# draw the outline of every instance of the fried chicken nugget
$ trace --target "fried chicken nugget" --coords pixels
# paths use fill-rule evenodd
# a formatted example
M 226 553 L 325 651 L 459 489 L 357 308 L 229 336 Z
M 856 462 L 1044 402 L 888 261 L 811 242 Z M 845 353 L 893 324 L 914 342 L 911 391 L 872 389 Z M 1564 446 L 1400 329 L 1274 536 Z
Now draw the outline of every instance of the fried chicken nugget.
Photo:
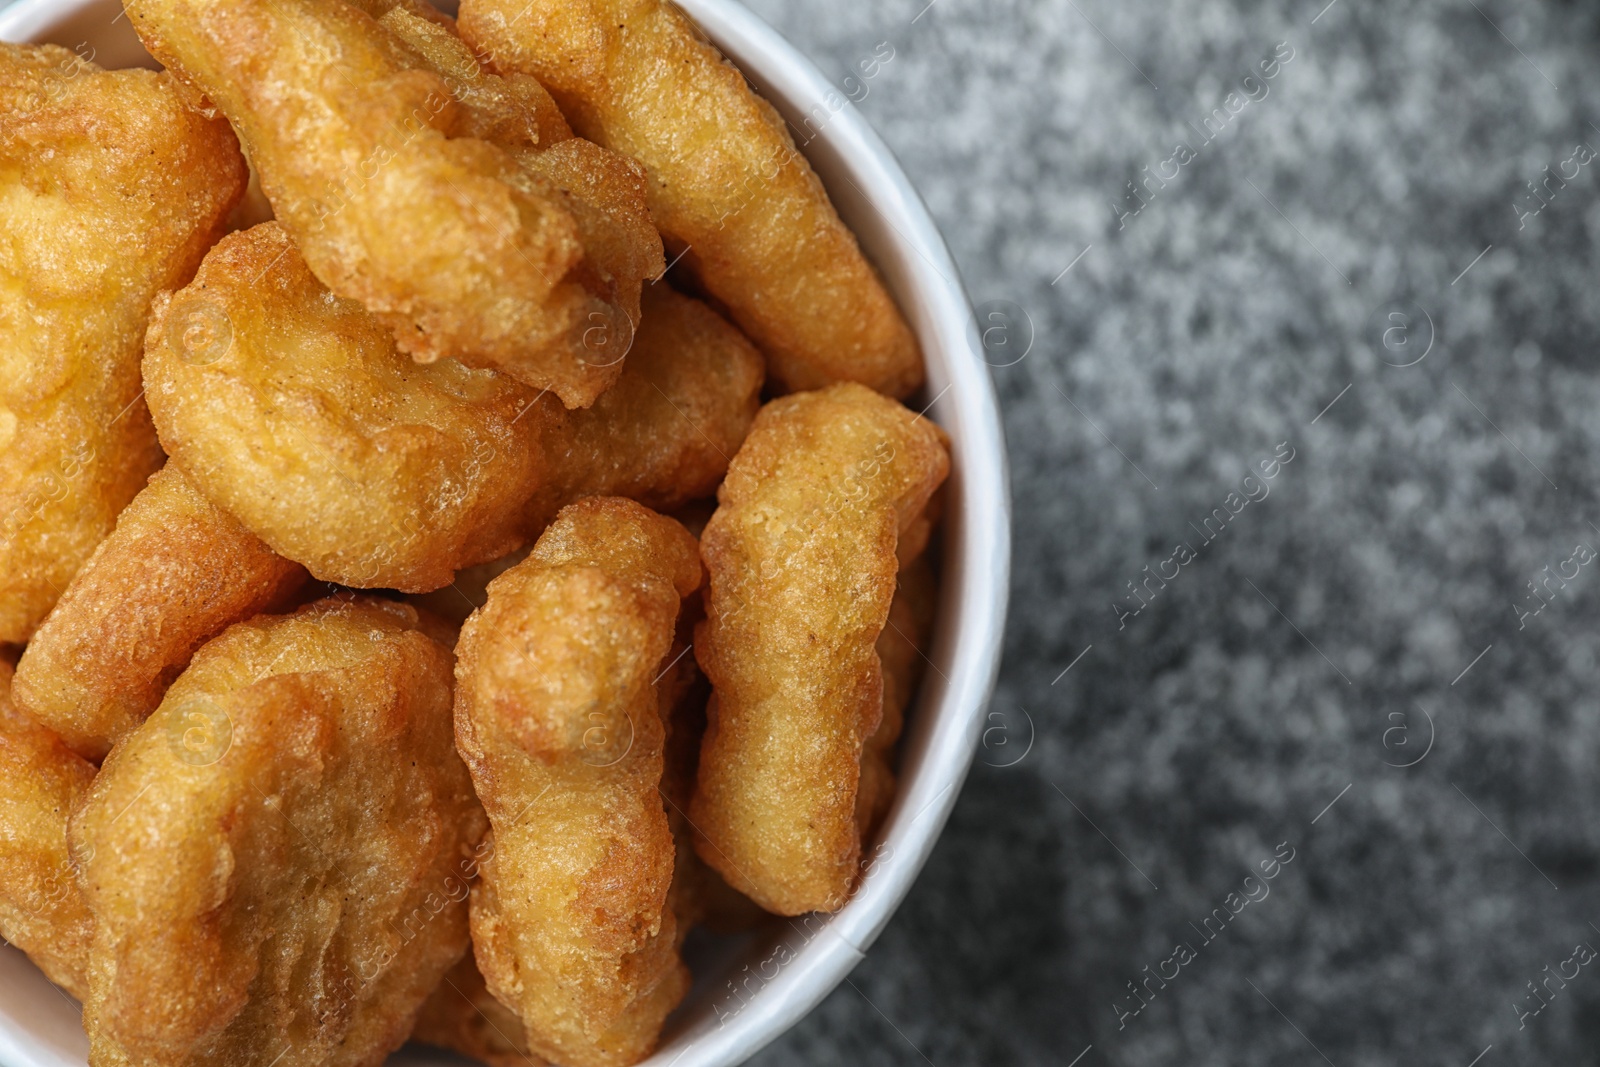
M 779 399 L 763 408 L 719 491 L 719 505 L 700 544 L 710 578 L 707 619 L 697 631 L 696 656 L 715 687 L 689 819 L 703 836 L 696 842 L 700 857 L 763 908 L 785 915 L 838 910 L 851 891 L 861 847 L 857 808 L 863 749 L 882 719 L 884 677 L 876 647 L 889 616 L 898 571 L 897 546 L 902 540 L 925 539 L 926 504 L 949 471 L 944 435 L 934 424 L 857 384 L 843 384 Z
M 163 444 L 175 463 L 201 492 L 283 556 L 304 565 L 317 579 L 355 587 L 427 592 L 448 584 L 455 570 L 501 557 L 526 542 L 526 504 L 538 485 L 542 463 L 536 435 L 517 423 L 538 395 L 506 376 L 447 360 L 419 367 L 398 351 L 388 330 L 356 302 L 333 297 L 311 274 L 282 227 L 267 223 L 223 239 L 207 256 L 192 285 L 157 302 L 144 362 L 148 402 Z
M 912 393 L 923 381 L 922 356 L 910 329 L 778 116 L 675 6 L 660 0 L 462 0 L 462 35 L 500 71 L 533 74 L 551 91 L 580 135 L 640 161 L 649 173 L 650 211 L 658 227 L 691 270 L 767 355 L 770 375 L 787 390 L 806 389 L 852 380 L 899 398 Z
M 898 587 L 890 608 L 887 624 L 875 644 L 883 671 L 883 712 L 879 725 L 864 746 L 857 806 L 857 821 L 863 841 L 871 837 L 887 813 L 895 794 L 894 749 L 903 730 L 904 714 L 920 682 L 926 660 L 923 652 L 931 631 L 935 607 L 935 578 L 926 557 L 920 556 L 900 571 Z
M 534 1054 L 529 1046 L 521 1019 L 491 994 L 470 951 L 447 976 L 424 1006 L 410 1040 L 456 1051 L 494 1067 L 544 1067 L 545 1061 Z
M 284 603 L 307 580 L 305 569 L 286 560 L 195 490 L 175 466 L 161 470 L 120 516 L 115 530 L 95 551 L 32 640 L 17 667 L 13 698 L 22 709 L 51 729 L 81 757 L 98 762 L 159 705 L 168 685 L 186 666 L 197 649 L 228 626 Z
M 96 768 L 67 749 L 55 735 L 26 716 L 11 704 L 12 668 L 0 658 L 0 935 L 26 952 L 52 981 L 82 1001 L 88 990 L 86 978 L 93 920 L 81 893 L 68 855 L 67 828 L 69 814 L 89 789 Z
M 491 992 L 520 1013 L 535 1053 L 572 1067 L 615 1067 L 635 1063 L 652 1050 L 664 1019 L 688 990 L 688 973 L 679 958 L 675 916 L 667 906 L 675 850 L 660 792 L 664 735 L 657 682 L 671 647 L 681 599 L 699 587 L 702 574 L 694 540 L 680 525 L 631 501 L 594 497 L 563 509 L 524 562 L 492 582 L 488 604 L 465 625 L 459 647 L 456 736 L 493 825 L 495 852 L 473 892 L 472 921 L 475 951 Z
M 572 214 L 590 267 L 600 273 L 603 284 L 628 317 L 616 325 L 630 327 L 639 320 L 642 282 L 661 274 L 665 266 L 661 239 L 651 220 L 646 201 L 646 176 L 641 164 L 574 136 L 551 95 L 532 77 L 514 74 L 503 78 L 484 68 L 455 31 L 455 21 L 420 0 L 394 5 L 384 3 L 379 23 L 414 49 L 431 71 L 441 76 L 461 108 L 455 135 L 475 137 L 504 148 L 528 173 L 541 195 L 559 202 Z M 632 341 L 632 330 L 614 337 L 604 319 L 590 316 L 591 329 L 585 331 L 587 358 L 598 364 L 622 358 Z
M 546 409 L 548 478 L 533 500 L 530 511 L 542 526 L 564 505 L 590 495 L 629 497 L 655 510 L 668 511 L 713 492 L 726 474 L 729 460 L 742 444 L 759 408 L 764 372 L 761 357 L 748 340 L 704 303 L 656 283 L 645 290 L 641 324 L 622 379 L 586 412 L 562 412 Z
M 485 820 L 452 742 L 452 653 L 424 632 L 435 626 L 406 605 L 362 598 L 322 600 L 287 616 L 263 616 L 232 627 L 200 650 L 153 716 L 111 754 L 69 830 L 95 923 L 86 1016 L 94 1067 L 125 1064 L 135 1067 L 375 1067 L 409 1035 L 423 1002 L 467 948 L 467 880 L 458 874 L 485 830 Z
M 568 407 L 585 407 L 614 382 L 622 367 L 614 339 L 631 332 L 630 315 L 611 284 L 585 257 L 581 228 L 561 199 L 500 147 L 473 136 L 454 136 L 461 109 L 443 80 L 420 56 L 361 9 L 334 0 L 128 0 L 127 11 L 149 51 L 227 115 L 244 141 L 268 199 L 315 273 L 335 294 L 360 302 L 390 326 L 401 349 L 424 363 L 451 356 L 473 365 L 498 367 L 537 388 L 551 388 Z
M 25 642 L 127 504 L 162 460 L 140 391 L 139 355 L 153 295 L 186 282 L 243 194 L 248 175 L 236 141 L 225 122 L 208 120 L 183 104 L 170 77 L 140 70 L 105 72 L 60 47 L 0 45 L 0 290 L 7 294 L 0 302 L 0 642 Z

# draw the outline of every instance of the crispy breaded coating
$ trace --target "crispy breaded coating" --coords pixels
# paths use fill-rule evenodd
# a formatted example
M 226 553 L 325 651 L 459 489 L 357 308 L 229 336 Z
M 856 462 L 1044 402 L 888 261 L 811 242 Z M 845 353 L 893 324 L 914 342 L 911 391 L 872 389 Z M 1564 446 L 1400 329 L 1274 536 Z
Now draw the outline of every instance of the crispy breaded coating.
M 409 1035 L 423 1002 L 467 949 L 467 880 L 460 872 L 486 827 L 465 769 L 455 753 L 451 725 L 452 655 L 425 632 L 417 611 L 395 602 L 324 600 L 288 616 L 263 616 L 232 627 L 199 651 L 154 715 L 111 754 L 69 832 L 95 922 L 86 1017 L 93 1064 L 141 1067 L 375 1067 Z
M 280 225 L 267 223 L 226 238 L 208 255 L 192 285 L 158 302 L 145 356 L 147 399 L 165 448 L 193 485 L 283 556 L 300 563 L 319 579 L 355 587 L 425 592 L 447 585 L 455 570 L 501 557 L 525 542 L 525 505 L 537 485 L 541 462 L 535 433 L 518 423 L 539 394 L 494 371 L 470 369 L 451 359 L 418 366 L 398 351 L 388 331 L 356 302 L 334 297 L 313 277 Z
M 592 497 L 563 510 L 525 561 L 491 583 L 489 602 L 462 630 L 456 711 L 458 743 L 494 827 L 495 852 L 473 894 L 472 921 L 476 957 L 492 993 L 520 1014 L 535 1052 L 570 1067 L 619 1067 L 639 1061 L 654 1047 L 662 1022 L 688 989 L 688 973 L 679 959 L 675 917 L 667 906 L 675 850 L 661 795 L 664 735 L 657 684 L 672 645 L 681 599 L 699 587 L 702 573 L 693 538 L 679 525 L 628 500 Z
M 96 768 L 67 749 L 55 735 L 15 708 L 11 701 L 12 668 L 0 658 L 0 936 L 24 950 L 52 981 L 80 1000 L 87 994 L 86 976 L 93 922 L 68 858 L 67 819 L 94 779 Z
M 876 645 L 888 619 L 896 583 L 898 542 L 923 524 L 927 500 L 948 474 L 950 456 L 937 426 L 860 385 L 844 384 L 776 400 L 763 408 L 719 491 L 719 505 L 700 542 L 710 579 L 707 619 L 697 630 L 696 656 L 715 687 L 690 816 L 701 858 L 764 908 L 785 915 L 836 910 L 846 902 L 855 877 L 861 839 L 856 814 L 863 747 L 882 719 L 884 677 Z
M 455 31 L 455 21 L 420 0 L 410 0 L 386 10 L 379 22 L 417 52 L 428 69 L 441 76 L 460 108 L 453 136 L 477 137 L 507 150 L 526 171 L 534 192 L 565 206 L 576 223 L 590 273 L 598 274 L 600 288 L 627 316 L 616 320 L 617 333 L 604 317 L 591 316 L 585 335 L 585 359 L 601 365 L 626 356 L 639 315 L 642 282 L 661 274 L 665 266 L 661 238 L 651 220 L 646 199 L 646 176 L 641 164 L 575 137 L 550 94 L 531 76 L 515 74 L 502 77 L 484 68 Z
M 426 1003 L 411 1036 L 412 1041 L 450 1049 L 494 1067 L 545 1067 L 545 1061 L 533 1053 L 528 1044 L 521 1018 L 491 995 L 470 951 L 445 978 Z
M 738 933 L 754 926 L 768 915 L 742 894 L 728 886 L 722 876 L 702 862 L 694 851 L 693 831 L 686 816 L 695 784 L 711 686 L 690 652 L 695 626 L 704 616 L 700 595 L 686 599 L 678 624 L 678 635 L 669 653 L 670 667 L 663 672 L 657 686 L 663 707 L 672 709 L 663 719 L 667 732 L 661 788 L 676 846 L 674 877 L 669 899 L 677 920 L 680 943 L 696 925 L 704 925 L 716 933 Z
M 465 39 L 499 71 L 533 74 L 551 91 L 579 135 L 643 163 L 649 174 L 650 212 L 671 248 L 766 354 L 770 375 L 787 390 L 808 389 L 853 380 L 898 398 L 912 393 L 923 381 L 922 356 L 909 327 L 778 116 L 676 7 L 661 0 L 462 0 L 460 26 Z
M 462 106 L 451 135 L 479 138 L 505 148 L 546 147 L 575 136 L 549 92 L 533 77 L 514 73 L 503 77 L 486 68 L 475 53 L 459 38 L 455 20 L 423 0 L 360 0 L 355 4 L 379 20 L 380 24 L 410 46 L 421 57 L 426 67 L 441 76 L 454 99 Z
M 472 365 L 498 367 L 536 388 L 550 388 L 568 407 L 586 406 L 614 382 L 621 369 L 614 342 L 630 330 L 629 315 L 586 259 L 580 228 L 567 208 L 501 148 L 474 136 L 455 136 L 461 109 L 445 82 L 414 50 L 356 6 L 323 0 L 128 0 L 128 15 L 150 52 L 228 116 L 244 143 L 278 219 L 293 236 L 315 275 L 336 294 L 359 302 L 387 323 L 402 350 L 424 363 L 451 356 Z
M 307 579 L 303 568 L 286 560 L 195 490 L 175 467 L 161 470 L 120 516 L 115 530 L 95 551 L 29 645 L 17 667 L 14 698 L 22 709 L 57 733 L 79 756 L 98 762 L 159 705 L 168 685 L 186 666 L 197 649 L 228 626 L 284 603 Z
M 154 294 L 187 281 L 244 191 L 248 176 L 236 141 L 225 122 L 208 120 L 184 105 L 169 77 L 141 70 L 106 72 L 61 47 L 0 44 L 0 544 L 0 642 L 25 642 L 125 507 L 162 460 L 141 394 L 139 354 Z
M 932 568 L 925 556 L 921 556 L 902 568 L 886 624 L 876 644 L 883 675 L 883 711 L 879 725 L 863 747 L 860 787 L 857 800 L 857 821 L 864 842 L 871 837 L 887 813 L 895 794 L 894 751 L 903 729 L 904 716 L 924 672 L 935 607 L 936 586 Z
M 760 356 L 741 333 L 701 302 L 658 284 L 646 288 L 641 325 L 622 379 L 589 410 L 580 412 L 547 411 L 548 478 L 530 506 L 533 516 L 546 522 L 564 505 L 588 495 L 624 496 L 663 512 L 715 491 L 756 416 L 764 373 Z

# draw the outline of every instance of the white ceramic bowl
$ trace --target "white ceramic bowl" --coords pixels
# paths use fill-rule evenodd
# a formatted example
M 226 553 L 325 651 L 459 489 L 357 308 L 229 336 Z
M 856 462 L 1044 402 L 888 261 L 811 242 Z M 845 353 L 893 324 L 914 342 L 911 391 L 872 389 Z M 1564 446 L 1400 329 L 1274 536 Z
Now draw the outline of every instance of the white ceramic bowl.
M 920 339 L 928 362 L 929 415 L 950 433 L 954 459 L 943 548 L 941 608 L 929 671 L 903 741 L 901 791 L 868 861 L 867 873 L 851 902 L 836 915 L 774 922 L 771 929 L 736 940 L 702 940 L 691 959 L 697 978 L 691 997 L 669 1023 L 660 1050 L 648 1063 L 662 1067 L 722 1067 L 744 1061 L 810 1011 L 851 971 L 888 922 L 930 853 L 972 760 L 998 665 L 1008 587 L 1010 518 L 1005 451 L 997 405 L 959 273 L 927 210 L 891 153 L 840 91 L 784 39 L 734 0 L 680 0 L 706 33 L 797 129 L 808 116 L 819 134 L 805 151 L 844 218 L 885 276 Z M 8 946 L 0 951 L 0 1062 L 7 1067 L 83 1067 L 87 1049 L 76 1004 L 49 984 L 20 953 Z M 115 0 L 23 0 L 0 12 L 0 41 L 57 42 L 108 68 L 151 64 Z M 411 1046 L 396 1057 L 414 1065 L 449 1062 L 447 1055 Z

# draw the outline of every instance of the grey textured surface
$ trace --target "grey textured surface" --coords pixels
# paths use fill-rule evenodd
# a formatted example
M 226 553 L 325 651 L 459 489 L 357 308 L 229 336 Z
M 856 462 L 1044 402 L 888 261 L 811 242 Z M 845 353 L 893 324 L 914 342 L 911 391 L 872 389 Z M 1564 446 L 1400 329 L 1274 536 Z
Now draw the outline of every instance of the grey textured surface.
M 1035 338 L 1026 359 L 995 371 L 1011 442 L 1017 526 L 1012 615 L 993 732 L 930 866 L 866 963 L 817 1012 L 755 1061 L 760 1064 L 1044 1064 L 1117 1065 L 1418 1064 L 1501 1064 L 1600 1063 L 1600 972 L 1573 959 L 1578 942 L 1600 946 L 1599 567 L 1589 564 L 1518 630 L 1530 579 L 1600 542 L 1596 263 L 1600 202 L 1590 162 L 1518 229 L 1530 182 L 1600 139 L 1600 26 L 1593 5 L 1477 0 L 1418 2 L 1054 0 L 752 3 L 840 82 L 884 40 L 896 50 L 860 105 L 919 184 L 984 310 L 1024 309 Z M 1283 441 L 1295 455 L 1209 545 L 1195 529 Z M 1197 155 L 1120 230 L 1110 203 L 1182 141 Z M 1295 53 L 1209 144 L 1196 129 L 1241 84 L 1280 41 Z M 1186 541 L 1198 554 L 1123 630 L 1112 605 Z M 1163 967 L 1179 941 L 1197 953 L 1136 1017 L 1127 984 Z M 1247 887 L 1257 897 L 1208 944 L 1195 927 Z M 1578 973 L 1538 1015 L 1527 984 L 1548 967 Z M 1269 884 L 1243 881 L 1283 841 L 1296 856 Z M 1422 308 L 1383 344 L 1390 300 Z M 1027 331 L 1013 310 L 1013 357 Z

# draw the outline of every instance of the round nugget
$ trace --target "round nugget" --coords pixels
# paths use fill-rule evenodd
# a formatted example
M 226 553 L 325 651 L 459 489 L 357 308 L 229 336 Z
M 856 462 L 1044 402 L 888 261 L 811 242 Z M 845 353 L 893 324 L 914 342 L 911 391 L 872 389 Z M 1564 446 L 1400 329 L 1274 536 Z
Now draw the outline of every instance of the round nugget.
M 226 121 L 207 119 L 184 105 L 170 76 L 139 70 L 107 72 L 60 47 L 0 44 L 0 293 L 0 458 L 0 642 L 25 642 L 127 505 L 162 461 L 141 393 L 139 356 L 154 294 L 186 282 L 245 190 L 247 169 Z
M 288 616 L 264 616 L 233 626 L 200 650 L 153 715 L 111 754 L 70 828 L 95 924 L 86 1015 L 93 1063 L 150 1067 L 376 1067 L 407 1037 L 426 998 L 467 949 L 467 887 L 486 822 L 452 740 L 452 653 L 424 631 L 436 628 L 405 604 L 361 598 L 322 600 Z
M 570 1067 L 625 1067 L 651 1052 L 664 1019 L 688 990 L 688 973 L 678 956 L 676 918 L 668 906 L 675 846 L 661 795 L 664 733 L 658 688 L 683 598 L 700 586 L 701 572 L 694 539 L 677 523 L 624 499 L 590 498 L 563 510 L 525 561 L 490 583 L 488 604 L 462 628 L 456 713 L 458 742 L 493 826 L 494 854 L 473 892 L 472 923 L 476 955 L 491 992 L 521 1016 L 534 1052 Z
M 118 519 L 117 528 L 96 550 L 28 646 L 17 667 L 14 698 L 22 709 L 57 733 L 79 756 L 98 762 L 158 706 L 168 685 L 186 666 L 197 648 L 229 626 L 282 603 L 306 581 L 305 569 L 286 560 L 197 492 L 174 466 L 158 472 Z
M 774 401 L 763 408 L 719 491 L 719 506 L 704 531 L 701 548 L 710 579 L 706 621 L 697 629 L 696 656 L 715 687 L 690 814 L 701 858 L 762 907 L 786 915 L 836 910 L 846 902 L 856 875 L 861 839 L 857 810 L 864 746 L 880 725 L 884 695 L 883 669 L 876 647 L 890 614 L 902 541 L 926 543 L 926 504 L 948 474 L 949 456 L 942 433 L 934 424 L 857 384 L 843 384 Z
M 302 564 L 318 579 L 354 587 L 426 592 L 448 585 L 455 570 L 497 559 L 523 544 L 528 521 L 523 512 L 539 478 L 540 456 L 531 424 L 537 394 L 505 376 L 448 360 L 418 366 L 398 351 L 388 330 L 357 303 L 333 296 L 315 279 L 280 225 L 269 222 L 226 238 L 210 252 L 191 286 L 158 300 L 145 354 L 147 398 L 165 449 L 197 488 L 283 556 Z

